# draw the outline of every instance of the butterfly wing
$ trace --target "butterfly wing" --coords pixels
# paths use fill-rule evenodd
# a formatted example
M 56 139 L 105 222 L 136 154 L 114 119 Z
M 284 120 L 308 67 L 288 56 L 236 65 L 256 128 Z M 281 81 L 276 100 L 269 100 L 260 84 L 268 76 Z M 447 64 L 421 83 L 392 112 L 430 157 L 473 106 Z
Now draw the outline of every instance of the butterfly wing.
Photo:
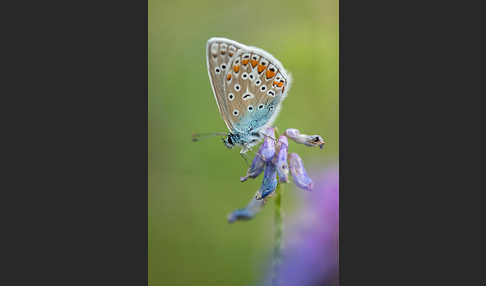
M 223 38 L 212 38 L 208 40 L 206 50 L 208 72 L 213 92 L 221 115 L 229 130 L 233 132 L 234 128 L 230 120 L 229 101 L 225 96 L 224 85 L 224 80 L 226 72 L 229 68 L 230 61 L 236 56 L 238 52 L 244 48 L 244 45 L 243 45 L 231 40 Z
M 266 51 L 253 47 L 247 47 L 242 45 L 235 56 L 231 59 L 229 69 L 226 69 L 224 80 L 224 94 L 226 118 L 225 121 L 237 131 L 241 133 L 247 133 L 251 131 L 257 131 L 272 124 L 276 118 L 279 112 L 281 104 L 287 93 L 290 87 L 291 78 L 280 62 Z

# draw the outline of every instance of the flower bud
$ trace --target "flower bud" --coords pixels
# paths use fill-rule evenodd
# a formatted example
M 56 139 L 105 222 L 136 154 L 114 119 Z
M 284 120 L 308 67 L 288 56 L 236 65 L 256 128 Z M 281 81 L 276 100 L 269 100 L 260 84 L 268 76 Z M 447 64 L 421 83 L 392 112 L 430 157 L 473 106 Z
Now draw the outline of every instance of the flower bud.
M 313 146 L 318 146 L 322 149 L 323 148 L 325 143 L 322 137 L 318 135 L 312 135 L 300 134 L 300 132 L 298 129 L 290 128 L 285 131 L 285 135 L 286 135 L 291 139 L 297 143 L 312 147 Z
M 253 218 L 261 209 L 265 203 L 264 200 L 258 200 L 254 197 L 245 208 L 241 209 L 238 209 L 229 214 L 227 219 L 229 223 L 232 223 L 238 220 L 249 220 Z M 258 190 L 257 193 L 258 195 Z
M 280 136 L 276 145 L 276 155 L 273 160 L 273 162 L 276 166 L 279 179 L 279 181 L 283 183 L 287 183 L 288 181 L 289 169 L 287 161 L 288 145 L 288 141 L 286 136 L 282 135 L 283 136 Z
M 265 165 L 263 182 L 256 196 L 256 200 L 261 200 L 265 198 L 274 192 L 277 186 L 277 175 L 276 166 L 271 162 L 266 162 Z
M 263 142 L 258 152 L 261 156 L 264 161 L 268 162 L 272 159 L 275 154 L 275 135 L 274 128 L 270 127 L 268 127 L 263 131 L 264 137 Z
M 247 171 L 247 172 L 246 176 L 242 177 L 240 177 L 240 181 L 243 182 L 247 180 L 249 178 L 253 178 L 253 179 L 259 176 L 260 174 L 264 169 L 265 163 L 262 158 L 259 154 L 256 154 L 252 162 L 251 166 Z
M 303 164 L 302 160 L 299 155 L 295 153 L 291 153 L 289 156 L 289 162 L 290 172 L 293 178 L 294 183 L 300 188 L 305 190 L 310 191 L 312 190 L 312 186 L 313 184 L 304 167 Z

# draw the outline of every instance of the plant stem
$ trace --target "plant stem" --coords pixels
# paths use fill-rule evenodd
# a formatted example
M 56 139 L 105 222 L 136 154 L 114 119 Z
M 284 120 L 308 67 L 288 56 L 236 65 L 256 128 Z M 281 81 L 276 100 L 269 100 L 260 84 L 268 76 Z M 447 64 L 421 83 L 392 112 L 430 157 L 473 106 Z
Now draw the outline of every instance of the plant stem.
M 275 200 L 275 209 L 274 226 L 275 230 L 274 231 L 274 238 L 273 261 L 273 273 L 272 286 L 278 286 L 278 276 L 279 266 L 281 261 L 282 245 L 282 238 L 283 226 L 282 213 L 281 200 L 283 189 L 283 185 L 278 182 L 275 192 L 276 193 Z

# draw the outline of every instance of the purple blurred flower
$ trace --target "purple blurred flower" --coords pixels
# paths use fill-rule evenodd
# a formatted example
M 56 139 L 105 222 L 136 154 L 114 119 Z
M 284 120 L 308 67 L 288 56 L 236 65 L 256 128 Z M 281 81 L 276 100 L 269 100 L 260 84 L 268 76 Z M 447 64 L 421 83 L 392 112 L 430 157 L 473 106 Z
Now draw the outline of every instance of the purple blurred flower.
M 287 183 L 288 181 L 289 169 L 287 161 L 288 145 L 288 140 L 286 136 L 282 135 L 283 136 L 280 136 L 276 145 L 276 154 L 272 162 L 276 165 L 279 178 L 279 181 L 283 183 Z
M 339 182 L 338 167 L 318 171 L 315 175 L 319 178 L 315 186 L 316 191 L 299 197 L 301 201 L 295 213 L 289 214 L 286 234 L 284 243 L 283 256 L 277 275 L 280 286 L 335 286 L 339 285 L 338 277 L 339 255 Z M 271 285 L 271 277 L 265 277 L 265 285 Z
M 285 131 L 285 135 L 286 135 L 291 139 L 297 143 L 312 147 L 313 146 L 318 146 L 322 149 L 323 148 L 325 143 L 322 137 L 318 135 L 311 135 L 301 134 L 299 130 L 294 128 L 290 128 Z
M 299 155 L 295 153 L 291 153 L 289 156 L 289 160 L 290 172 L 292 175 L 294 183 L 300 188 L 309 191 L 311 191 L 313 186 L 312 179 L 308 176 L 303 164 L 302 160 Z

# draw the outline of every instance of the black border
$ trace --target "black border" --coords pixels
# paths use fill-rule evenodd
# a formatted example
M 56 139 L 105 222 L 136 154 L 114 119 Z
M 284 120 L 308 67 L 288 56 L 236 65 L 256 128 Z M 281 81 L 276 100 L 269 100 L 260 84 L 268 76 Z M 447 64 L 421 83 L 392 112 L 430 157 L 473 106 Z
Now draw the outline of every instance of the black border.
M 7 10 L 12 17 L 2 41 L 9 49 L 3 66 L 10 72 L 6 85 L 12 89 L 1 93 L 11 102 L 4 104 L 10 113 L 2 113 L 9 127 L 4 129 L 2 138 L 9 146 L 3 148 L 9 156 L 4 156 L 3 162 L 9 171 L 4 174 L 4 189 L 5 217 L 9 222 L 2 230 L 8 251 L 1 253 L 7 267 L 4 277 L 15 282 L 2 284 L 17 285 L 48 284 L 53 285 L 148 285 L 148 279 L 148 182 L 148 128 L 147 120 L 148 84 L 148 1 L 91 1 L 65 2 L 19 3 L 22 7 Z

